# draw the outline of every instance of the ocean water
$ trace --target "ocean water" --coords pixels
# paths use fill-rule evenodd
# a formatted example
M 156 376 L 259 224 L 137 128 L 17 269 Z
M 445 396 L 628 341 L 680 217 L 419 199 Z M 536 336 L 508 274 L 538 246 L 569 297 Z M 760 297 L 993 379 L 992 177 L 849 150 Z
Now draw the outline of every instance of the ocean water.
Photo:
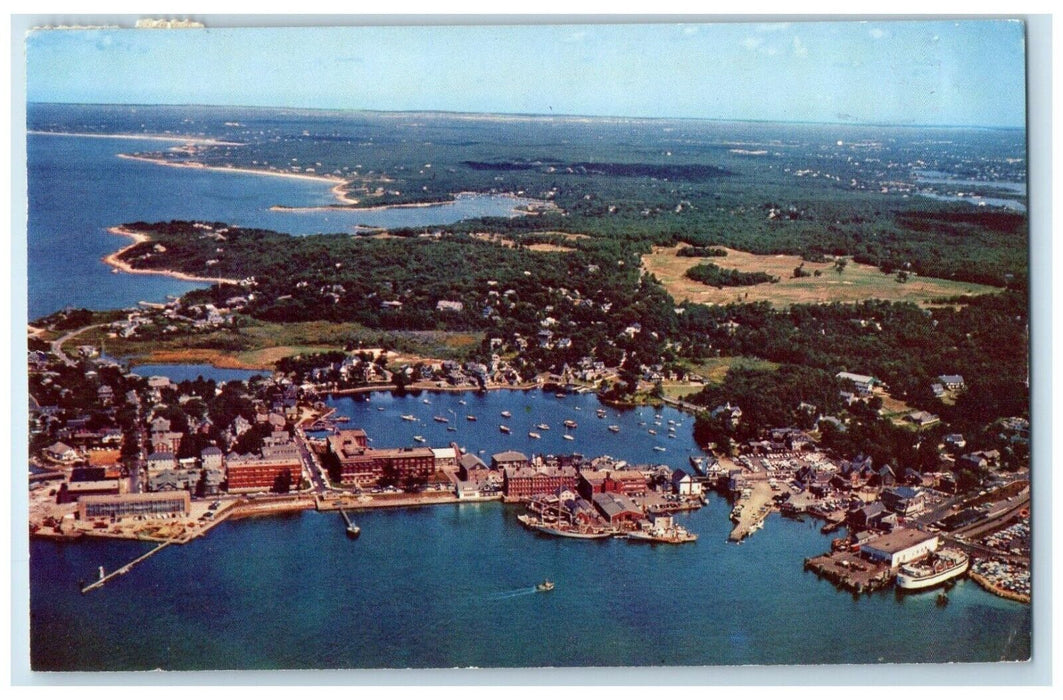
M 28 318 L 32 320 L 69 306 L 99 309 L 126 308 L 142 300 L 156 302 L 204 285 L 155 275 L 116 274 L 101 259 L 131 242 L 129 238 L 108 233 L 107 229 L 122 223 L 184 219 L 220 221 L 240 226 L 265 228 L 295 235 L 354 231 L 356 226 L 403 227 L 443 225 L 469 218 L 512 215 L 513 208 L 525 200 L 489 195 L 464 196 L 447 205 L 354 212 L 331 209 L 306 211 L 271 211 L 273 205 L 311 207 L 336 204 L 328 182 L 213 170 L 169 167 L 142 161 L 118 158 L 118 154 L 167 148 L 167 142 L 134 138 L 101 138 L 32 133 L 27 136 L 28 188 Z
M 407 668 L 784 664 L 1024 660 L 1030 653 L 1031 607 L 993 597 L 967 580 L 950 590 L 950 606 L 937 608 L 934 592 L 900 595 L 891 590 L 856 597 L 803 570 L 803 558 L 827 551 L 832 535 L 821 535 L 818 521 L 798 522 L 771 515 L 765 527 L 740 545 L 727 542 L 729 505 L 715 494 L 706 508 L 679 516 L 682 524 L 701 536 L 696 543 L 679 546 L 555 539 L 528 532 L 515 520 L 522 508 L 489 503 L 353 512 L 363 536 L 351 542 L 338 514 L 308 513 L 225 523 L 192 544 L 168 548 L 97 591 L 81 596 L 77 580 L 91 580 L 100 564 L 112 570 L 149 548 L 136 542 L 31 543 L 31 660 L 37 670 Z M 413 427 L 396 416 L 410 412 L 432 421 L 416 428 L 434 445 L 456 433 L 435 434 L 431 415 L 480 411 L 476 425 L 460 426 L 457 441 L 475 452 L 508 449 L 555 451 L 552 443 L 499 434 L 494 416 L 509 409 L 513 422 L 543 419 L 552 425 L 574 415 L 579 425 L 561 446 L 591 456 L 604 452 L 637 463 L 648 459 L 682 467 L 694 446 L 686 417 L 666 407 L 661 420 L 680 419 L 686 424 L 664 454 L 652 451 L 635 431 L 646 408 L 596 419 L 593 396 L 554 397 L 537 391 L 480 394 L 372 395 L 370 400 L 338 399 L 333 403 L 381 446 L 401 443 Z M 621 424 L 622 433 L 602 435 L 592 428 L 596 422 Z M 558 584 L 551 593 L 534 593 L 534 585 L 547 577 Z

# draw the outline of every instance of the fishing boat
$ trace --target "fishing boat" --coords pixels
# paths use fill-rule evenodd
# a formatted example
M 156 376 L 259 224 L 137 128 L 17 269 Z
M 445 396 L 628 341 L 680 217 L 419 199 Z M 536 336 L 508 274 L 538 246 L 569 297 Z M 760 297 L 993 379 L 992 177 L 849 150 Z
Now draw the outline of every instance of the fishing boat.
M 555 584 L 549 580 L 545 580 L 536 586 L 536 590 L 539 592 L 546 592 L 551 591 L 555 588 Z
M 504 425 L 500 425 L 499 428 L 501 433 L 510 434 L 511 430 L 508 426 Z
M 627 533 L 627 539 L 637 542 L 644 542 L 674 544 L 678 544 L 694 542 L 698 539 L 697 535 L 689 532 L 683 527 L 677 525 L 666 529 L 638 530 Z
M 609 431 L 615 433 L 619 433 L 621 428 L 617 425 L 611 425 L 607 427 Z
M 540 439 L 541 437 L 540 433 L 534 432 L 529 432 L 527 437 L 534 439 Z

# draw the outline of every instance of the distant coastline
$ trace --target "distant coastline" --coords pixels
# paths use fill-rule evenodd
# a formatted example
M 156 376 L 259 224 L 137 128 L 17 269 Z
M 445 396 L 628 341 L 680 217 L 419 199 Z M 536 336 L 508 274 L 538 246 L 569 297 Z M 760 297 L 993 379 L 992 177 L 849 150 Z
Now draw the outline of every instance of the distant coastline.
M 132 243 L 102 258 L 103 262 L 116 269 L 131 274 L 141 274 L 166 276 L 184 281 L 216 283 L 221 284 L 239 284 L 241 280 L 219 277 L 206 277 L 193 275 L 173 270 L 159 269 L 138 269 L 121 260 L 120 256 L 137 245 L 152 240 L 147 234 L 116 226 L 107 229 L 109 233 L 126 236 L 134 239 Z
M 140 134 L 131 133 L 125 134 L 108 134 L 81 132 L 66 132 L 35 130 L 28 130 L 27 135 L 38 135 L 114 139 L 132 139 L 187 143 L 199 145 L 241 146 L 246 144 L 235 142 L 229 142 L 200 137 L 173 136 Z
M 173 162 L 147 156 L 127 154 L 118 154 L 119 158 L 134 160 L 170 167 L 198 169 L 219 172 L 280 177 L 321 182 L 333 184 L 331 191 L 338 201 L 344 204 L 358 204 L 360 200 L 348 198 L 345 189 L 347 183 L 344 179 L 336 176 L 299 173 L 227 166 L 216 166 L 208 165 L 198 162 Z

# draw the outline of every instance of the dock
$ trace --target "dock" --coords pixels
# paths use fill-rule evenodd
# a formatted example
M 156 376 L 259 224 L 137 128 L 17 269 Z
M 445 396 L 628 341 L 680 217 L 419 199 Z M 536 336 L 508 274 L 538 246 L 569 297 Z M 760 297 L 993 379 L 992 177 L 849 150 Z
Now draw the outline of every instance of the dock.
M 155 548 L 108 574 L 102 576 L 97 580 L 82 587 L 81 593 L 84 594 L 101 587 L 114 578 L 127 573 L 136 565 L 152 556 L 171 544 L 174 540 L 169 540 L 160 544 Z M 100 568 L 101 574 L 103 573 L 102 567 Z
M 886 564 L 878 564 L 866 561 L 853 552 L 843 551 L 805 559 L 804 567 L 840 587 L 861 594 L 885 588 L 892 583 L 894 573 Z

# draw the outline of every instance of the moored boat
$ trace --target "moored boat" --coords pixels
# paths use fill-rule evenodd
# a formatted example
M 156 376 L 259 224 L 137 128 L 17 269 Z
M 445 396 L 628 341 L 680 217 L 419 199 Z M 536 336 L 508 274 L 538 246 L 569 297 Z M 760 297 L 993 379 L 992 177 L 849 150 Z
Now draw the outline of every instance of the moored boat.
M 969 566 L 969 557 L 961 551 L 950 549 L 943 549 L 931 555 L 924 561 L 903 565 L 897 575 L 896 582 L 899 589 L 914 590 L 932 587 L 941 584 L 966 572 Z
M 609 431 L 615 433 L 619 433 L 621 428 L 617 425 L 611 425 L 607 427 Z
M 440 423 L 449 423 L 449 419 L 445 417 L 441 416 L 434 416 L 433 420 Z
M 601 530 L 589 528 L 577 529 L 562 529 L 555 525 L 548 525 L 525 514 L 517 516 L 518 521 L 527 528 L 547 535 L 577 539 L 604 539 L 613 536 L 614 532 L 610 530 Z
M 577 424 L 575 420 L 568 419 L 564 421 L 564 423 L 565 427 L 570 428 L 576 428 Z
M 466 416 L 467 421 L 476 421 L 477 419 L 476 415 L 472 415 L 471 414 Z
M 421 443 L 425 443 L 426 439 L 422 436 L 416 434 L 413 438 L 415 442 Z
M 406 414 L 401 416 L 402 420 L 407 421 L 409 421 L 413 422 L 417 420 L 415 416 L 411 414 Z
M 567 440 L 571 441 L 575 439 L 573 436 L 566 434 L 562 437 L 566 440 Z
M 503 418 L 507 418 L 507 419 L 512 417 L 512 413 L 507 410 L 505 410 L 500 413 Z
M 499 428 L 500 432 L 507 434 L 511 433 L 511 429 L 508 426 L 504 425 L 500 425 Z
M 541 437 L 540 433 L 534 432 L 529 432 L 527 437 L 534 439 L 540 439 Z

